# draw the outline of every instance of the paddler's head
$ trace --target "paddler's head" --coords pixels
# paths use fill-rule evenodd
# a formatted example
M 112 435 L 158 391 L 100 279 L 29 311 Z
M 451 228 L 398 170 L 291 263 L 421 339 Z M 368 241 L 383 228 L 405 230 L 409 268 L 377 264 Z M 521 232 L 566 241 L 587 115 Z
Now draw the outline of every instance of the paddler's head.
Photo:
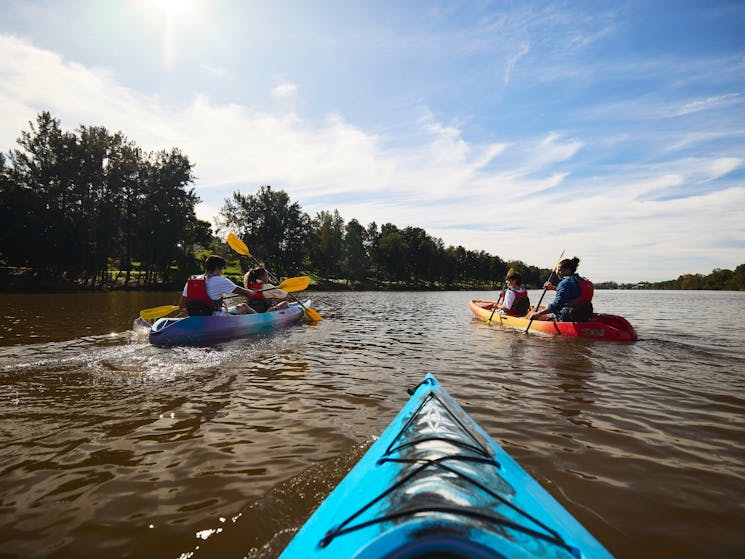
M 205 261 L 205 270 L 207 275 L 217 275 L 221 274 L 224 270 L 227 264 L 226 260 L 222 257 L 217 255 L 210 255 Z
M 570 259 L 564 259 L 560 261 L 559 266 L 557 272 L 560 277 L 565 277 L 571 275 L 575 273 L 580 260 L 577 256 Z
M 522 282 L 521 280 L 521 276 L 519 272 L 510 272 L 506 277 L 506 279 L 508 283 L 511 287 L 514 286 L 518 287 L 520 286 Z

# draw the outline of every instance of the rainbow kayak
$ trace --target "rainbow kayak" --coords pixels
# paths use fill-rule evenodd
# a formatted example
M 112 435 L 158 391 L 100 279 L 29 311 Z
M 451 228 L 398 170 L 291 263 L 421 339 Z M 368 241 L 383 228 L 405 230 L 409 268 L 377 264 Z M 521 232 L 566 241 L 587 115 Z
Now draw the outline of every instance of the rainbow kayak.
M 149 333 L 149 340 L 151 344 L 158 346 L 193 345 L 205 345 L 265 332 L 290 325 L 300 320 L 304 314 L 303 308 L 297 302 L 293 302 L 285 309 L 255 314 L 216 316 L 191 316 L 183 318 L 162 318 L 154 322 Z M 309 300 L 305 305 L 311 305 Z
M 412 397 L 392 422 L 351 471 L 322 503 L 281 554 L 279 559 L 420 559 L 429 558 L 476 559 L 535 558 L 572 559 L 587 558 L 606 559 L 612 557 L 604 547 L 469 417 L 429 373 L 419 386 L 409 391 Z
M 538 332 L 553 335 L 620 341 L 637 341 L 637 334 L 633 327 L 627 320 L 620 316 L 608 314 L 593 314 L 593 321 L 583 322 L 567 322 L 534 320 L 530 326 L 529 332 Z M 494 301 L 471 300 L 469 304 L 471 310 L 475 316 L 487 322 L 525 331 L 530 322 L 527 318 L 492 313 Z

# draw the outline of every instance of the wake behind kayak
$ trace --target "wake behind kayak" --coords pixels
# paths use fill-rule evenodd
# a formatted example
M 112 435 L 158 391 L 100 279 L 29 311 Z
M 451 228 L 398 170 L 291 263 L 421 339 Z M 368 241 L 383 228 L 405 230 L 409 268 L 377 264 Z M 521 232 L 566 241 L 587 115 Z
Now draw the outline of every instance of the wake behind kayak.
M 411 559 L 429 557 L 464 559 L 523 558 L 611 558 L 610 553 L 575 519 L 474 422 L 429 373 L 401 411 L 357 464 L 318 508 L 282 553 L 280 559 L 308 558 Z

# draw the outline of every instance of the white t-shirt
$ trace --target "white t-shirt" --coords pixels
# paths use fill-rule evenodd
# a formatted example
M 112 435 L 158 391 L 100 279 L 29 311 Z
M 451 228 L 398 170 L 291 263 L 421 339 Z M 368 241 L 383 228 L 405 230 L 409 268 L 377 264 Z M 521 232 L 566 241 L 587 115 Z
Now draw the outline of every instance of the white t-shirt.
M 238 286 L 230 280 L 222 276 L 212 276 L 207 278 L 206 283 L 206 288 L 208 297 L 213 300 L 218 300 L 225 294 L 230 294 Z M 183 296 L 187 297 L 187 291 L 188 281 L 183 290 Z

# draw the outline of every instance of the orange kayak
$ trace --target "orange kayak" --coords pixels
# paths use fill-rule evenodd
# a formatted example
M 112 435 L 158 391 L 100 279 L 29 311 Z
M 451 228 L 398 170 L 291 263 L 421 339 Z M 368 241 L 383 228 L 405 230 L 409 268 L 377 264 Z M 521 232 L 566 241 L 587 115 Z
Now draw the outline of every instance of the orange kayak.
M 539 332 L 544 334 L 618 341 L 633 341 L 637 340 L 637 334 L 633 327 L 627 320 L 620 316 L 608 314 L 593 314 L 593 321 L 583 322 L 567 322 L 534 320 L 530 326 L 529 332 Z M 475 316 L 487 322 L 525 331 L 530 323 L 529 319 L 500 314 L 496 312 L 492 315 L 495 302 L 491 301 L 471 300 L 469 304 L 471 310 Z

